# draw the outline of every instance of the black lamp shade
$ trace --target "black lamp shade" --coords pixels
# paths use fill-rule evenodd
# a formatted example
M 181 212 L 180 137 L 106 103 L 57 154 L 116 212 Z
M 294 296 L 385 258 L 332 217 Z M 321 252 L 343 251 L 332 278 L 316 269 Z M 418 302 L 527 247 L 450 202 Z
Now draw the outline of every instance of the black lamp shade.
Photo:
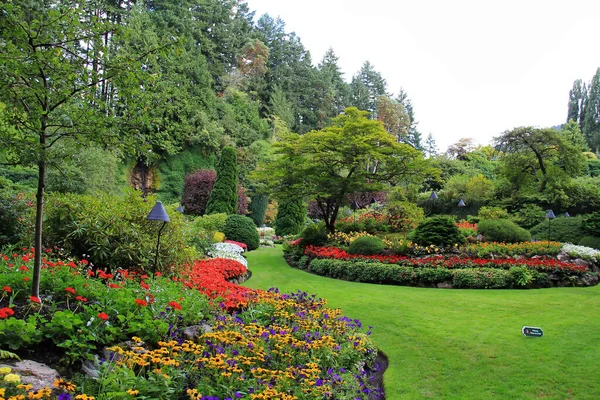
M 170 222 L 170 219 L 162 203 L 163 202 L 157 201 L 155 205 L 148 215 L 147 218 L 149 220 L 156 220 L 166 222 Z
M 465 207 L 466 205 L 462 199 L 460 199 L 458 205 L 458 207 Z
M 430 196 L 429 197 L 430 200 L 436 200 L 438 197 L 436 193 L 434 192 L 436 191 L 432 191 Z
M 552 210 L 549 210 L 546 216 L 546 218 L 552 219 L 556 218 L 556 217 Z

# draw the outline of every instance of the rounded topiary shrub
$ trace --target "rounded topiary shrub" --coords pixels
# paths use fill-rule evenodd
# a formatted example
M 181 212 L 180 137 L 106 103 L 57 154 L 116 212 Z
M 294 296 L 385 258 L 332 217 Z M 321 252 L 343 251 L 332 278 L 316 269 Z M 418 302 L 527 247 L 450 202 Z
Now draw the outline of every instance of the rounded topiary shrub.
M 428 218 L 421 222 L 413 232 L 411 232 L 410 239 L 415 243 L 422 246 L 436 245 L 441 247 L 464 243 L 465 239 L 452 218 L 441 216 Z
M 505 219 L 499 219 L 495 220 L 484 220 L 479 223 L 478 228 L 478 232 L 485 237 L 488 241 L 512 243 L 531 241 L 531 234 L 525 229 L 520 227 L 512 221 Z
M 349 251 L 350 254 L 373 255 L 382 253 L 384 249 L 383 241 L 379 238 L 374 236 L 365 236 L 359 238 L 355 240 L 350 244 Z
M 575 217 L 562 217 L 550 220 L 549 223 L 547 219 L 531 229 L 531 234 L 535 239 L 542 240 L 549 240 L 563 242 L 567 242 L 577 244 L 585 236 L 590 234 L 586 232 L 581 216 Z
M 304 246 L 312 245 L 315 246 L 321 246 L 326 244 L 328 239 L 328 231 L 324 223 L 320 222 L 322 223 L 311 224 L 307 226 L 301 234 L 302 239 L 301 244 Z
M 600 250 L 600 239 L 599 237 L 589 236 L 585 236 L 577 243 L 581 246 L 584 246 L 599 250 Z
M 228 240 L 230 240 L 244 243 L 248 246 L 248 250 L 258 249 L 260 241 L 258 232 L 254 223 L 251 218 L 239 215 L 229 215 L 226 220 L 223 232 Z

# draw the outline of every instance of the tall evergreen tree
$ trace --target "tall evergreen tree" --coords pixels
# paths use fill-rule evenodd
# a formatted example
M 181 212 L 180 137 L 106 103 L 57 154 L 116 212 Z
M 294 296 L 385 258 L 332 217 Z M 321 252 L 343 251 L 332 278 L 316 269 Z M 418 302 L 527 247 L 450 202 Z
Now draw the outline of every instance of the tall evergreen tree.
M 580 114 L 582 110 L 583 91 L 584 89 L 583 84 L 581 79 L 577 79 L 579 80 L 574 81 L 573 86 L 569 93 L 568 113 L 567 118 L 567 123 L 571 120 L 578 122 Z
M 586 101 L 584 115 L 583 127 L 582 131 L 589 145 L 594 151 L 598 151 L 600 148 L 600 68 L 598 68 L 593 78 L 589 88 L 589 94 Z
M 387 96 L 386 90 L 388 85 L 379 72 L 375 70 L 373 65 L 369 61 L 365 61 L 358 73 L 354 76 L 350 85 L 352 94 L 352 105 L 361 110 L 365 110 L 371 112 L 371 118 L 376 118 L 377 97 L 381 96 Z
M 426 155 L 428 158 L 435 157 L 438 153 L 437 145 L 433 136 L 430 132 L 425 142 L 424 150 Z
M 227 145 L 222 149 L 220 159 L 216 169 L 217 174 L 217 178 L 206 207 L 206 214 L 224 213 L 229 214 L 236 214 L 238 206 L 238 173 L 236 149 Z
M 318 67 L 318 85 L 319 96 L 321 100 L 318 111 L 318 128 L 320 129 L 328 125 L 330 119 L 336 116 L 341 112 L 351 103 L 350 98 L 350 88 L 343 78 L 343 74 L 338 64 L 339 59 L 335 54 L 332 48 L 329 48 Z
M 250 209 L 250 213 L 249 217 L 253 220 L 256 226 L 259 227 L 263 225 L 265 221 L 265 217 L 269 202 L 269 195 L 259 194 L 257 195 L 251 196 Z
M 421 142 L 422 136 L 417 127 L 418 123 L 415 118 L 414 109 L 412 103 L 404 89 L 400 87 L 400 90 L 395 100 L 403 105 L 404 109 L 408 116 L 409 120 L 409 125 L 407 137 L 407 143 L 410 144 L 417 149 L 423 150 L 423 146 Z

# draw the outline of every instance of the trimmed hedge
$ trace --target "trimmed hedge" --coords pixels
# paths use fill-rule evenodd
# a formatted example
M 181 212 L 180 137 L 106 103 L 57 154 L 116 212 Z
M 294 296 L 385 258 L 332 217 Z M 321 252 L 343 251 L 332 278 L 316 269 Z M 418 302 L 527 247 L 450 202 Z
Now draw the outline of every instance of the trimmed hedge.
M 225 234 L 227 239 L 230 240 L 244 243 L 248 246 L 248 250 L 253 250 L 258 248 L 260 243 L 259 235 L 255 225 L 251 218 L 244 216 L 234 214 L 227 217 L 223 231 Z
M 330 259 L 313 259 L 309 264 L 306 260 L 298 265 L 317 274 L 343 280 L 368 283 L 434 287 L 439 283 L 451 283 L 454 288 L 491 289 L 525 287 L 550 287 L 550 281 L 547 273 L 516 267 L 509 270 L 490 268 L 468 268 L 460 269 L 434 268 L 419 268 L 369 261 L 349 261 Z
M 373 255 L 382 253 L 384 249 L 383 241 L 379 238 L 374 236 L 365 236 L 359 238 L 355 240 L 351 243 L 348 251 L 350 254 Z
M 478 233 L 486 237 L 488 241 L 496 242 L 515 243 L 531 241 L 531 234 L 526 229 L 522 228 L 510 220 L 502 219 L 497 219 L 495 220 L 482 220 L 479 224 L 477 229 Z

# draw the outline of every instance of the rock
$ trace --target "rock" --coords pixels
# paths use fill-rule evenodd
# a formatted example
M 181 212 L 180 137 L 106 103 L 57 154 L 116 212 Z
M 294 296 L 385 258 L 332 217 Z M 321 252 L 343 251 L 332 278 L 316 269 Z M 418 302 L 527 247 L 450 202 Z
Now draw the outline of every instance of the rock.
M 453 287 L 453 285 L 449 282 L 441 282 L 437 284 L 438 289 L 439 288 L 446 289 L 452 289 Z
M 85 374 L 94 379 L 96 379 L 100 378 L 101 374 L 99 367 L 100 367 L 97 356 L 95 356 L 94 360 L 87 360 L 83 361 L 82 366 L 82 370 Z
M 562 262 L 568 262 L 570 261 L 570 257 L 566 252 L 562 251 L 557 255 L 557 259 Z
M 596 274 L 591 274 L 587 273 L 582 275 L 579 280 L 581 284 L 585 286 L 592 286 L 598 284 L 600 277 Z
M 589 266 L 589 263 L 586 261 L 582 259 L 577 258 L 577 259 L 572 260 L 571 262 L 576 265 L 581 266 Z
M 29 360 L 23 360 L 16 362 L 8 362 L 5 364 L 0 364 L 0 367 L 9 367 L 13 370 L 11 372 L 21 376 L 21 382 L 24 384 L 30 384 L 33 386 L 33 390 L 38 390 L 47 387 L 52 388 L 55 380 L 59 378 L 58 372 L 44 364 Z
M 185 339 L 188 340 L 194 341 L 200 336 L 205 333 L 213 332 L 212 331 L 212 327 L 210 325 L 206 324 L 202 324 L 200 325 L 195 325 L 189 326 L 185 328 L 183 334 Z

